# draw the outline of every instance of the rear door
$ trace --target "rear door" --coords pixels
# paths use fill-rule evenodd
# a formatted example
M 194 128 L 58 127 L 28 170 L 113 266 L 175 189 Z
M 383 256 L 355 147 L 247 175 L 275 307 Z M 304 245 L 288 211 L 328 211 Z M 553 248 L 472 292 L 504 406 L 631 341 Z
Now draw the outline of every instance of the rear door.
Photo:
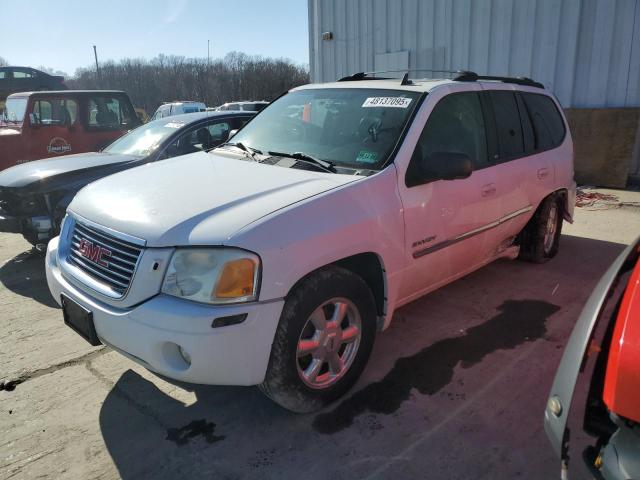
M 13 68 L 13 78 L 11 83 L 12 91 L 17 92 L 31 91 L 35 89 L 35 78 L 34 73 L 31 69 L 21 68 Z
M 497 243 L 507 243 L 520 232 L 530 217 L 536 206 L 533 201 L 530 194 L 531 175 L 535 175 L 536 169 L 528 156 L 531 142 L 531 128 L 526 120 L 526 116 L 521 116 L 522 105 L 516 91 L 509 85 L 499 85 L 485 93 L 485 105 L 488 116 L 493 116 L 493 123 L 497 147 L 496 152 L 491 156 L 492 168 L 496 173 L 496 183 L 497 201 L 499 205 L 498 226 L 495 230 Z

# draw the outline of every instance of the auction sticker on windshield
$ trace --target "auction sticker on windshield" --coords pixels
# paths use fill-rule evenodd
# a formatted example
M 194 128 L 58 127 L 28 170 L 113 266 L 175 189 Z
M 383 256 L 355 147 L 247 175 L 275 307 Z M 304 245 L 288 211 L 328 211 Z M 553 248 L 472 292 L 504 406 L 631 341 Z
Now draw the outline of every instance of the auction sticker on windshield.
M 412 99 L 403 97 L 368 97 L 364 102 L 362 106 L 363 108 L 374 107 L 380 107 L 403 108 L 407 108 L 411 102 Z

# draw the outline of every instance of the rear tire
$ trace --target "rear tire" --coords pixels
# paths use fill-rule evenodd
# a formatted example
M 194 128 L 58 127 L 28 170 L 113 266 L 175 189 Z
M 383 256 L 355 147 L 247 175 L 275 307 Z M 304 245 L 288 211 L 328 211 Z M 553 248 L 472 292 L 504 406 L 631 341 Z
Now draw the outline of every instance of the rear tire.
M 372 349 L 376 332 L 376 309 L 372 292 L 361 277 L 341 267 L 327 266 L 311 274 L 300 282 L 287 297 L 276 333 L 264 382 L 259 387 L 264 394 L 283 407 L 294 412 L 303 413 L 314 411 L 337 399 L 350 389 L 362 373 Z
M 533 216 L 520 234 L 520 249 L 519 258 L 528 261 L 535 263 L 543 263 L 554 257 L 558 251 L 563 220 L 560 200 L 556 194 L 551 194 L 543 200 Z

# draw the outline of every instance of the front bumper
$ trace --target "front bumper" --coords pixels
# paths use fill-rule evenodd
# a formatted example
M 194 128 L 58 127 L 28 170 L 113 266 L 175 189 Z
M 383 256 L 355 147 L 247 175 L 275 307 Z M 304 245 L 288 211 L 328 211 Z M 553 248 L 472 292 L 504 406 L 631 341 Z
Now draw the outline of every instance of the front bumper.
M 71 283 L 64 276 L 57 261 L 58 238 L 54 238 L 48 245 L 46 260 L 46 275 L 50 291 L 59 304 L 62 293 L 92 312 L 97 334 L 101 341 L 152 371 L 179 381 L 200 384 L 225 385 L 256 385 L 264 380 L 275 332 L 284 303 L 282 299 L 271 301 L 229 306 L 212 306 L 188 301 L 162 294 L 157 295 L 131 308 L 118 308 L 108 305 L 88 294 Z M 240 314 L 248 314 L 242 323 L 224 327 L 212 328 L 213 319 Z M 188 354 L 188 362 L 180 349 Z

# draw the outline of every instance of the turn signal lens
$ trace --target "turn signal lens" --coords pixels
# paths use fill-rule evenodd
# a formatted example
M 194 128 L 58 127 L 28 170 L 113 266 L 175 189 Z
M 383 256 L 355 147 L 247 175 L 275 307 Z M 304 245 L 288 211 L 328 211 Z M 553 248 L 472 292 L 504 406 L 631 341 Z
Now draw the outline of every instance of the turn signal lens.
M 255 281 L 255 263 L 250 259 L 244 258 L 227 262 L 224 266 L 214 290 L 212 298 L 225 298 L 223 299 L 253 296 L 254 291 Z

